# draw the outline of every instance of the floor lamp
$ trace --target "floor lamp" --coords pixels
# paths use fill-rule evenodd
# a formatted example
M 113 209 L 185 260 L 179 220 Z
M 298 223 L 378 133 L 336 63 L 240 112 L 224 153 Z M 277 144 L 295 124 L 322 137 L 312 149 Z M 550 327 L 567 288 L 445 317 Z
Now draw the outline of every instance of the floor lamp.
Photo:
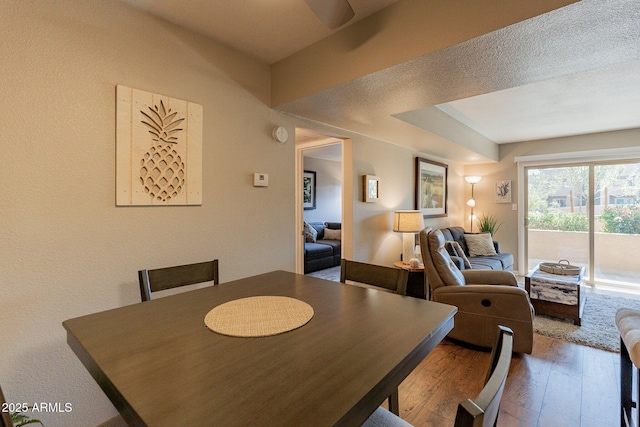
M 470 222 L 471 227 L 470 228 L 470 232 L 473 232 L 474 209 L 475 205 L 474 192 L 474 185 L 481 181 L 481 176 L 466 176 L 465 179 L 467 182 L 471 184 L 471 197 L 466 204 L 471 207 Z
M 393 231 L 403 233 L 403 247 L 402 262 L 405 264 L 409 264 L 410 259 L 413 258 L 415 243 L 415 234 L 425 228 L 422 211 L 418 210 L 404 210 L 394 212 L 394 218 Z

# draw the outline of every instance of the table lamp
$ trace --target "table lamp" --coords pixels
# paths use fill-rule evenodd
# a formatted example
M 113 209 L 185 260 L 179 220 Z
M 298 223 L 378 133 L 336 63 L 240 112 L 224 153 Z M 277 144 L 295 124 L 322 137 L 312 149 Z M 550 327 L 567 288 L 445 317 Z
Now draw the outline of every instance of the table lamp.
M 413 258 L 415 243 L 415 233 L 420 231 L 425 227 L 423 217 L 422 211 L 418 210 L 404 210 L 400 211 L 395 211 L 394 216 L 393 231 L 403 233 L 403 251 L 402 260 L 404 264 L 409 264 L 410 259 Z

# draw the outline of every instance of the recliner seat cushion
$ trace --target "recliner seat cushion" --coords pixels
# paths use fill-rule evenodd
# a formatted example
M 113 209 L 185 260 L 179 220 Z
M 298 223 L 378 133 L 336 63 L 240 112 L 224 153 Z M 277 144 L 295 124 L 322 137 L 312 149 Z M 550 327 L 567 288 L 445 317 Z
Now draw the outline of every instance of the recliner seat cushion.
M 474 257 L 469 257 L 469 262 L 473 269 L 480 269 L 503 270 L 511 271 L 513 268 L 513 255 L 508 253 L 501 253 L 492 256 Z

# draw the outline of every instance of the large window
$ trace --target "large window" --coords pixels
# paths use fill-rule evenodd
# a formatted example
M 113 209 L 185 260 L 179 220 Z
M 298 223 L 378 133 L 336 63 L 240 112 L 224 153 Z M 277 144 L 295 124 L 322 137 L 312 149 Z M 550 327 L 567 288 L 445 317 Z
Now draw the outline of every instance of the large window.
M 526 190 L 526 209 L 525 232 L 527 266 L 529 271 L 542 261 L 570 260 L 571 264 L 586 266 L 587 280 L 593 282 L 605 282 L 611 284 L 634 284 L 640 286 L 640 264 L 634 254 L 640 253 L 640 162 L 618 163 L 594 163 L 575 165 L 525 168 Z

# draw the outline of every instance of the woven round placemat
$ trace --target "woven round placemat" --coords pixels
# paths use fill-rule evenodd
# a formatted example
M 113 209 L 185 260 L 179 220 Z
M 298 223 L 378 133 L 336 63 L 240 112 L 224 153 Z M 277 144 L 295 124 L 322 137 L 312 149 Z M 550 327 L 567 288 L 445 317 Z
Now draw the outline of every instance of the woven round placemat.
M 210 330 L 224 335 L 240 337 L 260 337 L 276 335 L 296 329 L 310 321 L 314 314 L 313 308 L 307 303 L 290 297 L 274 296 L 256 296 L 230 301 L 214 308 L 207 313 L 204 320 L 205 324 Z

